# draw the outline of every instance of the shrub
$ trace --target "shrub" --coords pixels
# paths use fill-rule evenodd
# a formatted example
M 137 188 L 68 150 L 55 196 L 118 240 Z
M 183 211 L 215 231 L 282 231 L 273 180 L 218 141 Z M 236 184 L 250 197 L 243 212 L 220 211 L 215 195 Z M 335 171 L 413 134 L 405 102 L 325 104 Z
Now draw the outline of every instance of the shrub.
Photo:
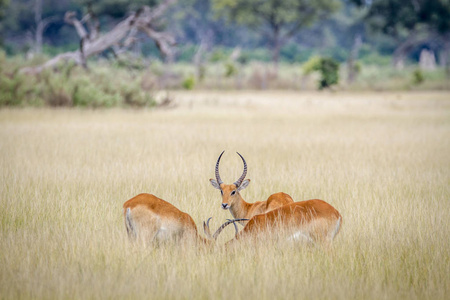
M 222 48 L 218 48 L 212 52 L 210 58 L 210 62 L 215 63 L 213 62 L 218 62 L 226 60 L 228 56 Z
M 413 75 L 412 73 L 413 77 L 412 80 L 413 84 L 418 85 L 424 82 L 425 79 L 423 73 L 421 69 L 416 69 L 415 71 L 414 69 Z
M 16 70 L 15 72 L 9 75 L 3 73 L 0 77 L 0 106 L 14 106 L 21 105 L 26 92 L 24 85 L 24 76 L 20 75 Z
M 231 62 L 229 62 L 225 64 L 225 77 L 231 77 L 237 74 L 237 69 L 235 65 Z
M 114 93 L 110 94 L 106 93 L 100 89 L 98 87 L 95 83 L 86 78 L 82 78 L 75 83 L 75 84 L 72 96 L 73 98 L 73 105 L 83 107 L 108 107 L 117 106 L 121 102 L 121 98 L 119 93 Z
M 323 58 L 316 56 L 312 56 L 303 66 L 303 71 L 305 75 L 307 75 L 315 71 L 320 71 L 321 77 L 318 82 L 318 89 L 321 90 L 325 88 L 328 88 L 338 83 L 339 79 L 339 63 L 332 58 Z
M 339 80 L 339 63 L 335 60 L 331 58 L 322 58 L 320 65 L 319 71 L 321 72 L 321 78 L 319 81 L 319 89 L 322 90 L 322 89 L 331 87 L 333 85 L 337 84 Z
M 194 88 L 195 84 L 195 80 L 194 76 L 190 75 L 184 79 L 182 83 L 183 88 L 188 90 L 192 90 Z
M 315 71 L 316 71 L 320 68 L 321 58 L 318 56 L 312 56 L 303 64 L 302 69 L 303 67 L 303 73 L 306 75 L 308 75 Z
M 45 105 L 55 107 L 65 106 L 94 107 L 135 106 L 155 106 L 155 102 L 152 93 L 155 84 L 148 79 L 148 74 L 143 72 L 130 72 L 128 68 L 119 68 L 101 63 L 91 63 L 88 71 L 72 63 L 61 63 L 56 70 L 45 70 L 35 75 L 23 74 L 18 71 L 20 67 L 24 65 L 23 61 L 16 57 L 8 58 L 0 50 L 0 106 L 23 106 L 27 105 L 38 106 Z
M 144 91 L 137 85 L 133 85 L 125 84 L 127 85 L 122 85 L 121 89 L 120 87 L 121 94 L 124 100 L 124 104 L 126 105 L 140 107 L 147 106 L 151 106 L 155 104 L 155 102 L 152 96 L 148 93 Z

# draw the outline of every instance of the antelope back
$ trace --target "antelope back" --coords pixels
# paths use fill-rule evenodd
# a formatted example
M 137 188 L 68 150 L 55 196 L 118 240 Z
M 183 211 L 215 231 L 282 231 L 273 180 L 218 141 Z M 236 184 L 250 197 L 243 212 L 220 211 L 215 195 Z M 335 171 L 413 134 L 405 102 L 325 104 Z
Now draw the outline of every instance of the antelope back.
M 299 234 L 303 235 L 314 241 L 332 239 L 336 235 L 339 230 L 341 222 L 341 216 L 337 210 L 329 204 L 324 201 L 317 199 L 292 203 L 268 212 L 264 214 L 253 216 L 236 238 L 239 239 L 245 236 L 254 236 L 262 233 L 266 234 L 269 232 L 276 233 L 277 235 L 284 234 L 292 235 Z
M 193 236 L 197 235 L 197 229 L 194 221 L 188 214 L 181 211 L 171 204 L 151 194 L 140 194 L 125 202 L 123 206 L 124 209 L 125 223 L 128 233 L 131 238 L 139 238 L 148 241 L 161 241 L 181 238 L 187 236 Z

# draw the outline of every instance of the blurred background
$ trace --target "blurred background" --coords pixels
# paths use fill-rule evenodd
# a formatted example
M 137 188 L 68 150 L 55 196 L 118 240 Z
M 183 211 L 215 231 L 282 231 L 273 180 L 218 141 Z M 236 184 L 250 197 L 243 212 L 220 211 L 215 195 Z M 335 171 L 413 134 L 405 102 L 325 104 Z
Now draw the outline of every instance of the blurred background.
M 24 105 L 41 106 L 151 106 L 159 104 L 154 94 L 161 90 L 247 89 L 332 90 L 450 90 L 450 0 L 322 0 L 318 1 L 296 0 L 191 0 L 177 1 L 137 0 L 133 1 L 117 0 L 0 0 L 0 106 Z M 163 99 L 166 104 L 171 100 Z

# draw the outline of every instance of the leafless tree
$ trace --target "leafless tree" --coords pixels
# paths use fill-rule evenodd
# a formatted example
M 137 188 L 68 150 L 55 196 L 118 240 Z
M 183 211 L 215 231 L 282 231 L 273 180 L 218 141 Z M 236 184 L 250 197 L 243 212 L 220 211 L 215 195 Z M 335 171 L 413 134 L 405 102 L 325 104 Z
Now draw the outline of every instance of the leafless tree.
M 66 23 L 74 26 L 80 39 L 80 46 L 78 50 L 70 52 L 63 53 L 56 56 L 40 66 L 23 68 L 20 72 L 27 73 L 39 73 L 45 69 L 54 67 L 63 62 L 72 61 L 79 65 L 86 66 L 86 59 L 102 52 L 108 49 L 114 48 L 116 52 L 129 47 L 135 43 L 137 32 L 143 32 L 154 41 L 161 54 L 167 61 L 171 61 L 173 56 L 173 51 L 172 47 L 175 43 L 174 37 L 165 32 L 160 32 L 154 27 L 168 7 L 177 0 L 166 0 L 154 8 L 144 6 L 135 12 L 133 12 L 124 20 L 119 23 L 111 30 L 103 34 L 99 33 L 99 21 L 91 9 L 81 20 L 77 19 L 75 12 L 66 12 L 64 19 Z

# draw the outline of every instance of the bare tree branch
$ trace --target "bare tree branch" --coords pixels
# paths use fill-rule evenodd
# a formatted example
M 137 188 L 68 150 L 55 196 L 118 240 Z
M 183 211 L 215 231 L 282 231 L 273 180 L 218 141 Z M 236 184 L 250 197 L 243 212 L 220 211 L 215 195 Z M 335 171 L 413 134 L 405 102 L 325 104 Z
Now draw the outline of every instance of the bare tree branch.
M 88 35 L 87 32 L 81 22 L 77 19 L 76 18 L 76 12 L 70 11 L 66 12 L 66 13 L 64 17 L 64 21 L 69 24 L 74 26 L 77 32 L 77 33 L 81 39 L 85 39 Z
M 173 56 L 172 46 L 176 45 L 174 37 L 167 33 L 158 31 L 154 29 L 154 25 L 163 14 L 166 9 L 177 0 L 166 0 L 154 9 L 144 6 L 136 12 L 132 13 L 124 20 L 120 22 L 110 31 L 102 35 L 98 34 L 98 21 L 95 15 L 91 12 L 80 21 L 76 17 L 75 12 L 67 12 L 64 17 L 65 22 L 74 26 L 80 38 L 80 49 L 77 51 L 64 53 L 53 58 L 40 66 L 22 69 L 21 72 L 30 73 L 38 73 L 47 68 L 55 67 L 61 61 L 67 61 L 72 60 L 77 64 L 84 65 L 88 57 L 92 56 L 114 47 L 116 53 L 120 49 L 120 45 L 127 47 L 131 46 L 136 40 L 137 31 L 142 31 L 150 38 L 154 40 L 163 57 L 170 61 Z M 90 31 L 89 35 L 82 22 L 86 22 Z

